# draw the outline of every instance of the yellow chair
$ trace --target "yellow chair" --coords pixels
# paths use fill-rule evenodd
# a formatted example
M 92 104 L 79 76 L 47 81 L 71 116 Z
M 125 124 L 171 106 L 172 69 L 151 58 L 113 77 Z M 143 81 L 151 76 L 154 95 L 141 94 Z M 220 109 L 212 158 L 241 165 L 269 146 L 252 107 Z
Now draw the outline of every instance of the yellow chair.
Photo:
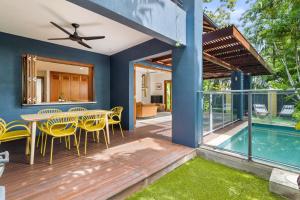
M 5 142 L 22 139 L 27 139 L 26 142 L 26 155 L 28 155 L 30 151 L 30 129 L 25 125 L 23 121 L 16 120 L 9 123 L 6 123 L 5 120 L 4 120 L 0 118 L 0 143 Z
M 70 136 L 74 136 L 74 141 L 76 145 L 78 156 L 80 156 L 79 149 L 76 136 L 76 132 L 78 125 L 78 118 L 76 115 L 66 114 L 57 114 L 47 121 L 44 131 L 45 135 L 44 147 L 43 156 L 45 156 L 45 154 L 47 143 L 47 136 L 51 136 L 52 138 L 51 143 L 50 164 L 52 164 L 53 152 L 53 147 L 54 139 L 57 138 L 61 138 L 63 137 L 68 138 L 68 147 L 70 150 Z
M 74 112 L 83 111 L 87 111 L 87 109 L 83 107 L 74 107 L 72 108 L 71 108 L 67 111 L 70 112 Z M 81 118 L 82 117 L 79 117 L 79 122 Z M 93 133 L 93 137 L 94 139 L 94 135 Z M 80 137 L 79 139 L 80 142 Z M 81 136 L 77 136 L 79 137 Z
M 108 121 L 109 125 L 113 126 L 112 127 L 112 131 L 114 136 L 114 125 L 118 124 L 123 138 L 124 138 L 124 136 L 121 124 L 121 119 L 122 115 L 123 107 L 119 106 L 117 107 L 115 107 L 110 110 L 113 112 L 113 113 L 108 116 Z
M 79 128 L 81 129 L 79 135 L 79 144 L 80 142 L 81 130 L 84 130 L 85 132 L 85 149 L 84 153 L 86 154 L 87 148 L 87 137 L 88 133 L 92 133 L 94 138 L 94 134 L 96 131 L 97 139 L 97 140 L 99 144 L 100 131 L 103 133 L 106 146 L 107 149 L 108 147 L 108 146 L 105 129 L 104 130 L 106 123 L 106 118 L 104 114 L 91 113 L 87 113 L 89 114 L 84 115 L 80 121 L 79 122 Z
M 40 140 L 44 141 L 44 131 L 46 123 L 44 122 L 38 122 L 37 125 L 38 130 L 39 128 L 40 134 L 38 136 L 37 145 L 37 149 L 39 146 Z M 38 110 L 38 114 L 52 114 L 59 113 L 63 112 L 59 109 L 51 108 L 49 109 L 43 109 L 39 111 Z M 41 142 L 41 147 L 40 152 L 42 155 L 43 147 L 43 142 Z
M 73 112 L 82 111 L 86 111 L 87 109 L 83 107 L 74 107 L 72 108 L 71 108 L 67 111 L 69 112 Z

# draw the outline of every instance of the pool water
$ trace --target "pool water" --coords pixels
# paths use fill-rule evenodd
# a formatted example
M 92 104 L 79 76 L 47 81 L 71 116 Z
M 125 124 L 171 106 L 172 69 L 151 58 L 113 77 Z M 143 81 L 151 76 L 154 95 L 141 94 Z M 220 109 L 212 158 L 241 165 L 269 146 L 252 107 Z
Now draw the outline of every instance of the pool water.
M 253 158 L 262 159 L 278 163 L 279 164 L 283 164 L 298 168 L 300 169 L 300 132 L 290 127 L 286 127 L 270 125 L 257 124 L 253 124 L 252 129 L 252 150 Z M 245 128 L 229 139 L 217 147 L 227 150 L 246 155 L 248 154 L 248 128 Z

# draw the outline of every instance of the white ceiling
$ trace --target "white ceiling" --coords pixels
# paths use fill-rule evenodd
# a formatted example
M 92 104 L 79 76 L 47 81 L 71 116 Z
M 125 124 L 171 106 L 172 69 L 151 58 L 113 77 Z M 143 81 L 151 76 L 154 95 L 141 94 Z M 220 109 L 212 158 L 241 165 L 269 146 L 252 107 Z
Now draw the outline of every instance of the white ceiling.
M 111 55 L 151 39 L 151 37 L 107 18 L 97 14 L 64 0 L 0 0 L 0 32 L 4 32 L 48 42 L 84 50 L 91 51 L 107 55 Z M 86 43 L 92 47 L 92 49 L 88 49 L 72 41 L 48 41 L 47 38 L 66 37 L 66 34 L 49 23 L 51 21 L 52 21 L 63 27 L 73 34 L 74 30 L 70 23 L 77 23 L 81 25 L 78 30 L 78 33 L 83 36 L 92 36 L 103 35 L 107 38 L 100 40 L 86 41 Z

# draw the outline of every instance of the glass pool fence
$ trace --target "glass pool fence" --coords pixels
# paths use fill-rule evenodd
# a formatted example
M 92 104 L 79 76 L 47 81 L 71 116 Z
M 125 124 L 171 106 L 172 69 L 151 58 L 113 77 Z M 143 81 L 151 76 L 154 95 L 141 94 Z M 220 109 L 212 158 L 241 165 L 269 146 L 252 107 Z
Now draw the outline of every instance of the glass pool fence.
M 203 92 L 203 134 L 201 137 L 202 145 L 209 146 L 219 150 L 226 151 L 236 154 L 250 160 L 255 160 L 293 168 L 300 170 L 300 132 L 296 127 L 297 122 L 300 121 L 300 113 L 297 117 L 297 103 L 300 102 L 300 91 L 290 90 L 251 90 L 235 91 L 223 91 L 219 92 L 215 91 L 207 92 Z

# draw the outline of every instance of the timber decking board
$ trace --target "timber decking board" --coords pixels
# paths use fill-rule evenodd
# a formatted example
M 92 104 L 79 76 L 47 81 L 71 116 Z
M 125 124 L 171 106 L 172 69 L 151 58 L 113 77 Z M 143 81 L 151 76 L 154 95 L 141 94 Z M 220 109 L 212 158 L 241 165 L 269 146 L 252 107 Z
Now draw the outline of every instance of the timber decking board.
M 106 151 L 104 143 L 94 143 L 90 137 L 87 149 L 87 156 L 83 155 L 83 141 L 80 147 L 81 157 L 77 156 L 74 146 L 70 151 L 64 148 L 64 142 L 60 144 L 58 139 L 54 146 L 53 164 L 49 166 L 49 148 L 47 148 L 46 156 L 42 157 L 36 150 L 36 163 L 32 166 L 30 166 L 24 154 L 25 146 L 25 141 L 7 143 L 0 146 L 1 150 L 10 150 L 11 161 L 6 167 L 3 177 L 0 178 L 0 185 L 6 186 L 6 196 L 8 200 L 28 199 L 32 200 L 37 199 L 106 199 L 130 186 L 135 184 L 171 164 L 181 158 L 191 153 L 193 149 L 170 143 L 171 122 L 164 122 L 138 128 L 134 131 L 125 133 L 126 137 L 122 139 L 119 132 L 115 130 L 115 135 L 111 137 L 112 146 Z

